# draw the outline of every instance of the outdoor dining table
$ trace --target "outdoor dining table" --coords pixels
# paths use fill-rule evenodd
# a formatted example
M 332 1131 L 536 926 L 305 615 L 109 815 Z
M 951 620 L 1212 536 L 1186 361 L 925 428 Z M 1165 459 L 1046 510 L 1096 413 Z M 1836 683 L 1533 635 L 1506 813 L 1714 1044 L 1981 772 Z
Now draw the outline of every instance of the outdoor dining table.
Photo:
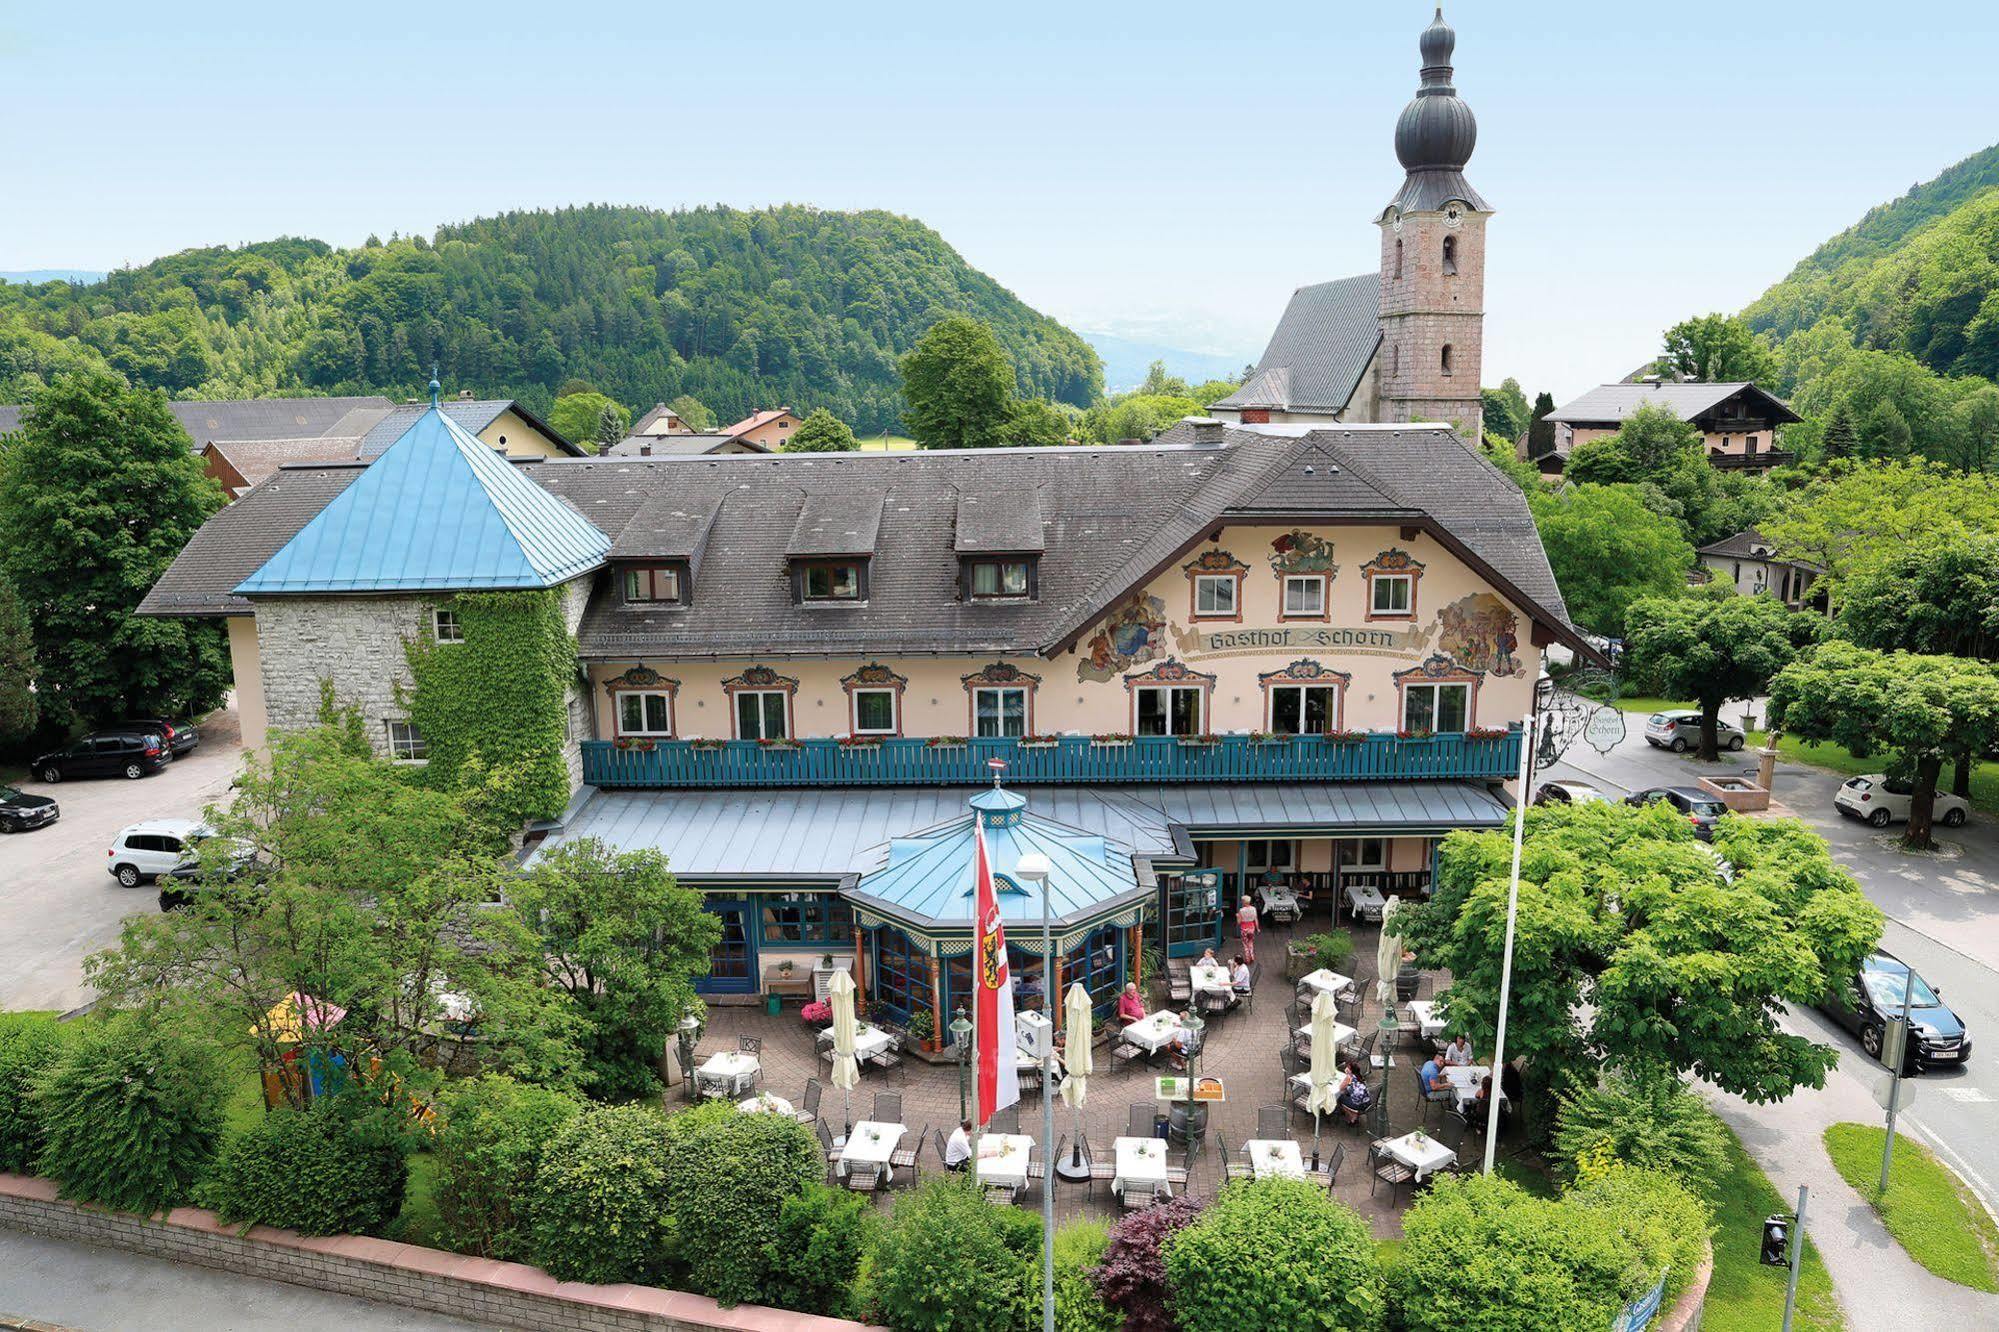
M 1191 987 L 1196 992 L 1216 993 L 1226 995 L 1231 992 L 1230 974 L 1225 966 L 1210 966 L 1196 964 L 1190 968 Z
M 903 1124 L 865 1121 L 857 1122 L 843 1143 L 838 1172 L 844 1179 L 852 1166 L 874 1167 L 878 1173 L 885 1172 L 896 1146 L 907 1131 Z
M 1306 1172 L 1300 1145 L 1294 1140 L 1253 1139 L 1246 1142 L 1244 1148 L 1254 1178 L 1305 1178 Z
M 696 1085 L 710 1095 L 726 1095 L 748 1089 L 759 1070 L 759 1061 L 755 1056 L 737 1051 L 723 1051 L 710 1056 L 696 1071 Z
M 1352 978 L 1324 968 L 1309 973 L 1300 979 L 1300 984 L 1315 991 L 1337 995 L 1351 989 L 1355 983 Z
M 793 1113 L 793 1106 L 787 1099 L 766 1093 L 751 1097 L 740 1102 L 738 1108 L 739 1112 L 754 1114 L 769 1114 L 789 1116 Z
M 1260 890 L 1263 909 L 1266 913 L 1278 916 L 1285 916 L 1295 921 L 1301 913 L 1301 907 L 1295 892 L 1288 885 L 1264 885 Z
M 1351 884 L 1345 887 L 1345 896 L 1355 915 L 1366 919 L 1380 920 L 1386 901 L 1377 887 L 1364 884 Z
M 1136 1189 L 1148 1197 L 1167 1188 L 1167 1144 L 1161 1139 L 1150 1137 L 1117 1137 L 1114 1142 L 1115 1172 L 1112 1183 L 1112 1192 L 1122 1198 L 1127 1189 Z
M 1400 1162 L 1410 1167 L 1418 1181 L 1456 1161 L 1456 1153 L 1419 1129 L 1401 1137 L 1388 1140 L 1383 1146 L 1383 1150 Z
M 978 1182 L 982 1185 L 1018 1189 L 1025 1188 L 1035 1138 L 1024 1134 L 988 1134 L 980 1139 L 976 1168 Z
M 1446 1022 L 1440 1011 L 1440 1005 L 1434 1000 L 1414 1000 L 1408 1005 L 1409 1010 L 1418 1022 L 1422 1036 L 1426 1038 L 1433 1038 L 1443 1035 L 1446 1029 Z
M 1170 1010 L 1161 1010 L 1125 1027 L 1122 1032 L 1125 1039 L 1150 1053 L 1155 1053 L 1169 1044 L 1182 1025 L 1177 1014 Z
M 1356 1028 L 1336 1021 L 1333 1027 L 1335 1046 L 1345 1045 L 1358 1034 Z M 1298 1038 L 1309 1041 L 1312 1035 L 1312 1027 L 1308 1024 L 1295 1029 L 1295 1034 Z
M 855 1057 L 863 1062 L 881 1053 L 889 1047 L 892 1037 L 885 1031 L 867 1023 L 857 1027 L 855 1046 Z M 833 1039 L 831 1027 L 820 1033 L 819 1040 L 820 1044 L 830 1044 Z
M 1344 1092 L 1348 1083 L 1351 1079 L 1351 1075 L 1341 1071 L 1331 1082 L 1332 1094 L 1334 1099 Z M 1313 1085 L 1309 1071 L 1292 1075 L 1288 1083 L 1304 1091 L 1309 1091 Z
M 1486 1066 L 1473 1065 L 1469 1066 L 1447 1066 L 1442 1069 L 1442 1073 L 1453 1089 L 1461 1109 L 1471 1104 L 1476 1098 L 1479 1085 L 1492 1071 Z M 1502 1106 L 1506 1104 L 1506 1096 L 1495 1079 L 1494 1090 Z

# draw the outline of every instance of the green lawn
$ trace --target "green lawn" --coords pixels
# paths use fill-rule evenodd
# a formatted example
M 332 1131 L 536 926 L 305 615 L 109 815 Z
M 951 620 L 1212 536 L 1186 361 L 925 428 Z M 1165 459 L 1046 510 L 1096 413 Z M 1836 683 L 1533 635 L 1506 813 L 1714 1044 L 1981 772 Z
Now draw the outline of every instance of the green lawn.
M 1796 1197 L 1784 1200 L 1731 1134 L 1727 1141 L 1733 1169 L 1720 1181 L 1715 1199 L 1714 1270 L 1707 1297 L 1703 1325 L 1704 1332 L 1770 1332 L 1780 1326 L 1789 1270 L 1762 1266 L 1759 1260 L 1762 1222 L 1766 1216 L 1792 1211 Z M 1837 1332 L 1845 1326 L 1824 1265 L 1814 1246 L 1808 1243 L 1800 1272 L 1797 1314 L 1793 1328 L 1815 1332 Z
M 857 436 L 858 447 L 863 451 L 901 451 L 914 450 L 919 446 L 913 438 L 893 435 L 864 435 Z
M 1627 713 L 1649 714 L 1669 710 L 1693 710 L 1697 705 L 1648 696 L 1623 696 L 1613 700 L 1604 700 L 1612 706 Z
M 1982 1291 L 1999 1293 L 1999 1228 L 1960 1180 L 1921 1145 L 1900 1134 L 1895 1141 L 1887 1194 L 1877 1192 L 1884 1129 L 1864 1124 L 1846 1123 L 1829 1127 L 1823 1134 L 1828 1153 L 1842 1177 L 1871 1202 L 1888 1230 L 1916 1262 L 1937 1276 Z

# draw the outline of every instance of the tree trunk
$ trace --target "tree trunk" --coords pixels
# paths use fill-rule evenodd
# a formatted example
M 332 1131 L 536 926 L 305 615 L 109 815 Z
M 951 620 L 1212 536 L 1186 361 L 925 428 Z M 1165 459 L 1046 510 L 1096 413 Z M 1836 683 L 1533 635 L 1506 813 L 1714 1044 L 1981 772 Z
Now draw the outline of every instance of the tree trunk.
M 1911 848 L 1924 850 L 1933 849 L 1932 824 L 1937 783 L 1941 772 L 1942 761 L 1939 757 L 1929 756 L 1918 761 L 1915 769 L 1909 818 L 1904 843 Z
M 1698 758 L 1706 762 L 1716 762 L 1719 756 L 1718 735 L 1718 713 L 1722 700 L 1711 702 L 1703 701 L 1701 709 L 1701 725 Z
M 1973 761 L 1973 756 L 1967 752 L 1958 756 L 1955 765 L 1952 786 L 1952 793 L 1957 796 L 1968 799 L 1971 793 L 1970 786 Z

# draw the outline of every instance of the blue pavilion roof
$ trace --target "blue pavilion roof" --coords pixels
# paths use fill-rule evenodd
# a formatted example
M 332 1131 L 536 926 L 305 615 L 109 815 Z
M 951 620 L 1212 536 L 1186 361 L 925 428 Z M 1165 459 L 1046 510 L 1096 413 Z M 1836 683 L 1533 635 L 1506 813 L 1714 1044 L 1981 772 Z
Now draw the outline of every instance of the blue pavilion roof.
M 610 539 L 558 497 L 532 481 L 433 404 L 355 480 L 235 590 L 236 594 L 395 592 L 543 588 L 557 585 L 599 566 L 610 549 Z
M 973 918 L 975 861 L 974 818 L 983 819 L 1002 919 L 1008 926 L 1038 925 L 1043 911 L 1039 887 L 1015 877 L 1021 857 L 1035 851 L 1049 858 L 1050 911 L 1057 928 L 1104 913 L 1143 895 L 1129 849 L 1116 847 L 1105 838 L 1033 814 L 1018 791 L 994 791 L 973 796 L 965 815 L 917 835 L 892 839 L 886 865 L 858 880 L 854 895 L 915 923 L 969 929 Z

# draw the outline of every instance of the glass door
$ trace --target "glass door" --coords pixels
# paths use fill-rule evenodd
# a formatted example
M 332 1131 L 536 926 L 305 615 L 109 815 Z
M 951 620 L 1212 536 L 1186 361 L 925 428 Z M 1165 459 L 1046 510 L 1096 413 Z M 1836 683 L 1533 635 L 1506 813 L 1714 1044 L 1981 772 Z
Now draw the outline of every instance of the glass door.
M 1221 871 L 1209 869 L 1189 872 L 1162 880 L 1163 907 L 1162 918 L 1166 954 L 1170 957 L 1196 957 L 1210 947 L 1220 948 L 1222 940 Z
M 752 904 L 743 900 L 709 900 L 704 903 L 704 908 L 721 919 L 723 930 L 721 939 L 711 952 L 710 972 L 696 983 L 697 991 L 704 994 L 755 993 L 759 987 L 756 940 L 753 929 Z

